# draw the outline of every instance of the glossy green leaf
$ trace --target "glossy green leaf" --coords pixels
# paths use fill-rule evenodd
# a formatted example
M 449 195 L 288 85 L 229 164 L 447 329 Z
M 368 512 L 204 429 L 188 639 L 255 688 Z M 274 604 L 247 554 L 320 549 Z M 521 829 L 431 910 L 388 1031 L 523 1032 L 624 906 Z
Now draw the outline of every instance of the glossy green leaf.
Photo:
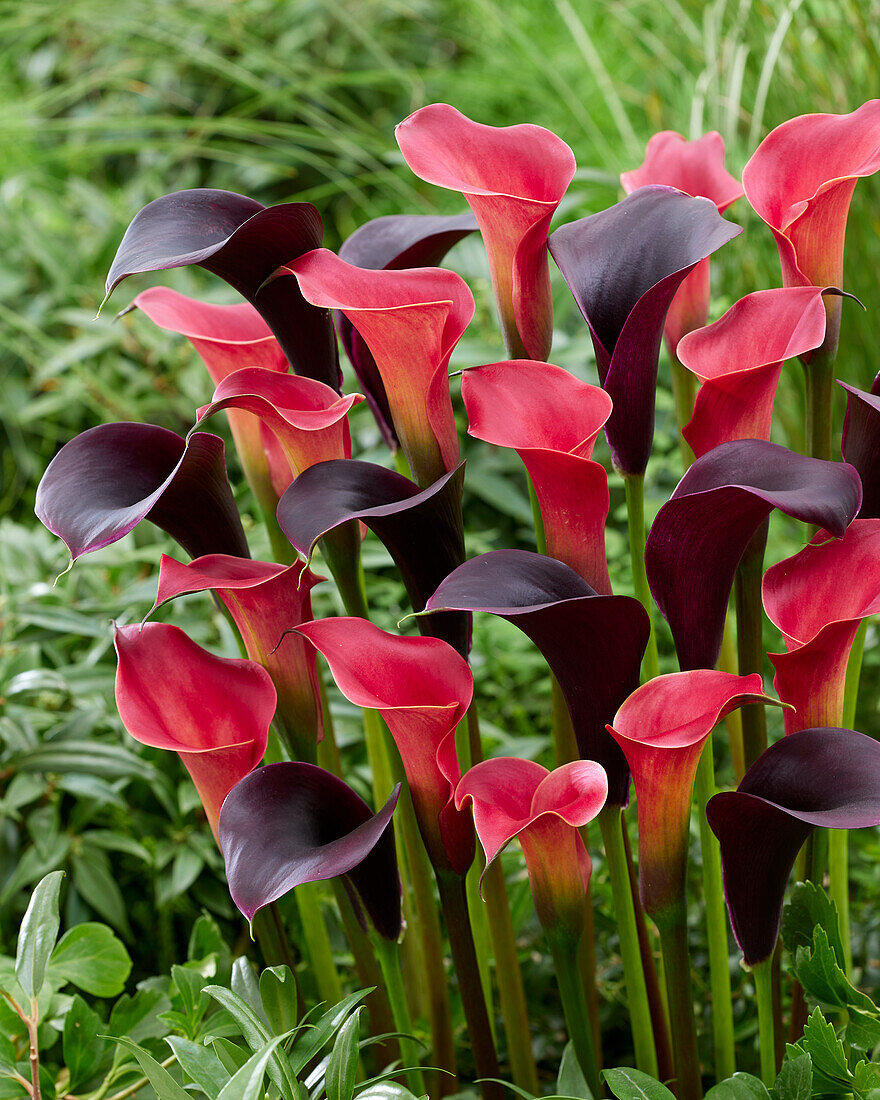
M 812 948 L 797 947 L 793 972 L 807 992 L 817 1000 L 836 1007 L 855 1007 L 869 1014 L 878 1012 L 872 1000 L 851 985 L 839 964 L 830 944 L 825 928 L 818 924 L 814 930 Z
M 159 1100 L 191 1100 L 191 1096 L 171 1075 L 168 1071 L 153 1058 L 150 1054 L 128 1038 L 122 1037 L 114 1037 L 114 1042 L 123 1047 L 132 1054 L 138 1063 L 144 1075 L 150 1082 Z
M 603 1071 L 603 1076 L 611 1092 L 621 1100 L 671 1100 L 673 1094 L 665 1086 L 655 1079 L 640 1071 L 632 1068 L 618 1068 Z
M 168 1029 L 158 1017 L 170 1008 L 170 1002 L 166 994 L 160 990 L 147 987 L 138 990 L 133 996 L 123 995 L 114 1005 L 106 1031 L 114 1037 L 126 1036 L 137 1042 L 152 1038 L 159 1038 L 167 1034 Z
M 131 970 L 131 960 L 124 946 L 111 930 L 104 925 L 93 922 L 85 922 L 70 929 L 60 940 L 52 953 L 49 963 L 49 969 L 52 975 L 70 982 L 79 988 L 96 996 L 107 997 L 117 996 L 122 990 Z
M 182 1069 L 192 1080 L 211 1100 L 218 1095 L 230 1079 L 230 1074 L 216 1053 L 204 1046 L 189 1039 L 179 1036 L 168 1036 L 166 1040 Z
M 803 1038 L 795 1045 L 810 1054 L 814 1077 L 813 1088 L 815 1092 L 841 1095 L 851 1091 L 852 1076 L 849 1070 L 845 1050 L 833 1027 L 822 1015 L 821 1010 L 816 1008 L 810 1017 L 805 1028 Z
M 792 1057 L 786 1057 L 773 1087 L 773 1095 L 776 1100 L 810 1100 L 812 1092 L 812 1062 L 810 1056 L 805 1053 L 800 1053 Z
M 73 856 L 72 863 L 72 881 L 78 893 L 96 913 L 128 940 L 132 937 L 124 900 L 105 853 L 97 849 L 90 850 L 84 844 L 82 852 Z
M 871 1051 L 880 1044 L 880 1019 L 875 1012 L 871 1015 L 861 1012 L 851 1007 L 845 1033 L 847 1043 L 858 1050 Z
M 210 985 L 205 988 L 205 992 L 212 997 L 229 1012 L 241 1029 L 243 1037 L 255 1053 L 261 1051 L 271 1037 L 264 1024 L 251 1007 L 244 999 L 232 991 L 216 985 Z M 277 1053 L 272 1053 L 267 1062 L 269 1076 L 281 1093 L 285 1100 L 295 1100 L 295 1074 L 291 1069 L 288 1059 Z
M 341 1026 L 328 1059 L 325 1074 L 325 1087 L 328 1100 L 352 1100 L 357 1074 L 359 1029 L 362 1008 L 358 1008 Z
M 558 1094 L 574 1098 L 584 1098 L 584 1100 L 592 1100 L 592 1095 L 576 1055 L 573 1044 L 569 1041 L 565 1046 L 558 1073 L 556 1087 Z
M 15 975 L 26 996 L 33 999 L 37 997 L 42 987 L 48 962 L 56 943 L 60 926 L 59 897 L 63 871 L 54 871 L 47 875 L 39 882 L 32 895 L 20 928 L 15 963 Z
M 223 1037 L 215 1036 L 210 1041 L 213 1048 L 223 1066 L 231 1077 L 247 1060 L 247 1054 L 240 1046 Z
M 210 955 L 216 958 L 216 975 L 218 984 L 226 984 L 230 981 L 232 962 L 231 953 L 214 918 L 203 912 L 195 922 L 191 932 L 187 950 L 188 960 L 200 960 Z
M 241 956 L 233 961 L 231 980 L 231 990 L 244 1000 L 261 1020 L 268 1025 L 268 1021 L 263 1008 L 257 977 L 253 965 L 246 957 Z
M 770 1093 L 761 1080 L 747 1073 L 737 1072 L 731 1077 L 717 1084 L 706 1093 L 705 1100 L 770 1100 Z
M 224 1087 L 216 1100 L 261 1100 L 263 1093 L 263 1080 L 267 1071 L 272 1077 L 271 1064 L 279 1059 L 276 1049 L 288 1036 L 284 1034 L 273 1038 L 259 1049 L 235 1074 Z
M 271 1030 L 276 1034 L 293 1030 L 297 1025 L 299 1019 L 295 978 L 287 965 L 266 968 L 260 975 L 259 984 L 259 992 L 261 1003 Z
M 289 1057 L 294 1073 L 299 1074 L 306 1065 L 324 1046 L 358 1003 L 364 999 L 371 990 L 366 989 L 352 993 L 329 1009 L 312 1025 L 305 1028 L 302 1034 L 298 1036 L 290 1052 Z
M 93 1079 L 106 1071 L 112 1059 L 112 1043 L 98 1035 L 105 1029 L 101 1019 L 78 994 L 73 997 L 70 1008 L 64 1017 L 63 1040 L 63 1051 L 64 1063 L 70 1073 L 69 1092 L 76 1092 Z

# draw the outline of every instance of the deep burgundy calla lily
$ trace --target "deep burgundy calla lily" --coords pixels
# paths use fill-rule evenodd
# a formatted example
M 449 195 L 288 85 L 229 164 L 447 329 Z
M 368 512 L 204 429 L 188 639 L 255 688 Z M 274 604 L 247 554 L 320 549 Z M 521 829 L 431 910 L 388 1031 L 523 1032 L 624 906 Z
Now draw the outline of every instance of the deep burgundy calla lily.
M 311 465 L 331 459 L 351 457 L 351 443 L 347 415 L 353 406 L 364 399 L 358 394 L 340 397 L 336 391 L 315 380 L 253 367 L 239 370 L 223 379 L 216 389 L 211 403 L 198 409 L 198 423 L 221 410 L 243 410 L 258 418 L 262 427 L 261 441 L 267 456 L 273 486 L 279 498 L 294 478 Z
M 599 596 L 580 576 L 563 563 L 542 555 L 520 550 L 499 550 L 468 560 L 451 573 L 426 603 L 426 611 L 451 610 L 483 611 L 502 616 L 523 631 L 542 652 L 566 697 L 581 757 L 599 762 L 608 774 L 608 802 L 622 806 L 628 799 L 629 773 L 623 754 L 606 730 L 606 725 L 626 696 L 638 686 L 639 670 L 650 630 L 647 616 L 639 601 L 627 596 Z
M 439 266 L 449 249 L 479 226 L 471 213 L 461 215 L 389 215 L 374 219 L 361 226 L 343 242 L 339 250 L 340 258 L 358 267 L 372 270 Z M 340 338 L 385 439 L 392 451 L 396 451 L 399 444 L 394 428 L 384 383 L 371 353 L 363 338 L 344 314 L 336 310 L 334 318 Z
M 153 623 L 142 626 L 118 627 L 114 639 L 118 659 L 115 692 L 120 717 L 129 734 L 141 743 L 178 752 L 194 783 L 215 837 L 221 804 L 231 788 L 258 765 L 266 751 L 269 726 L 275 710 L 276 693 L 269 673 L 253 661 L 224 659 L 214 656 L 196 644 L 178 627 Z
M 688 196 L 672 187 L 645 186 L 607 210 L 561 227 L 550 236 L 550 249 L 590 329 L 600 381 L 615 403 L 605 430 L 615 467 L 626 474 L 643 474 L 652 446 L 657 369 L 664 322 L 674 294 L 695 265 L 742 231 L 721 217 L 711 199 Z
M 152 201 L 137 214 L 128 227 L 107 276 L 106 296 L 128 275 L 192 265 L 201 266 L 225 280 L 259 311 L 274 333 L 295 371 L 338 389 L 341 381 L 335 335 L 329 313 L 306 302 L 294 283 L 268 281 L 271 274 L 283 264 L 321 245 L 323 229 L 318 211 L 309 203 L 289 203 L 267 208 L 253 199 L 232 192 L 210 189 L 176 191 Z
M 610 504 L 605 468 L 591 458 L 595 440 L 611 411 L 611 398 L 601 389 L 581 381 L 560 367 L 531 360 L 514 360 L 468 369 L 462 375 L 462 396 L 469 419 L 469 434 L 488 443 L 515 448 L 526 467 L 540 505 L 548 555 L 572 567 L 600 594 L 611 594 L 605 550 L 604 526 Z
M 426 491 L 405 477 L 374 464 L 356 460 L 340 460 L 317 464 L 300 475 L 285 493 L 278 506 L 278 525 L 298 551 L 309 559 L 319 539 L 344 523 L 359 519 L 383 541 L 400 572 L 414 611 L 422 611 L 427 599 L 443 578 L 464 559 L 460 514 L 464 467 L 444 476 Z M 418 620 L 421 633 L 437 636 L 453 645 L 465 657 L 469 646 L 469 623 L 465 615 L 445 615 Z
M 395 941 L 401 933 L 401 893 L 391 821 L 400 790 L 398 785 L 383 808 L 374 815 L 365 801 L 339 778 L 313 764 L 284 762 L 261 767 L 241 780 L 227 795 L 220 813 L 219 834 L 231 896 L 249 922 L 258 911 L 299 885 L 345 875 L 379 934 Z
M 479 762 L 464 775 L 455 790 L 455 804 L 460 808 L 472 804 L 476 831 L 486 855 L 488 866 L 511 840 L 518 836 L 525 856 L 531 891 L 541 924 L 550 931 L 561 927 L 576 940 L 582 932 L 585 894 L 593 866 L 578 829 L 594 819 L 605 804 L 608 783 L 603 767 L 593 761 L 577 761 L 565 764 L 551 772 L 537 763 L 520 758 L 500 757 Z
M 156 606 L 186 593 L 216 591 L 236 623 L 249 658 L 263 666 L 271 676 L 277 692 L 278 715 L 293 744 L 306 751 L 323 737 L 323 722 L 315 658 L 313 649 L 289 630 L 312 618 L 310 591 L 323 578 L 315 576 L 302 561 L 288 566 L 222 555 L 207 555 L 185 564 L 163 554 L 161 558 Z
M 146 517 L 171 535 L 193 557 L 206 553 L 224 553 L 248 557 L 247 543 L 226 473 L 223 441 L 217 436 L 197 432 L 185 440 L 172 431 L 153 425 L 125 422 L 98 426 L 82 433 L 63 446 L 49 465 L 37 489 L 35 512 L 42 523 L 67 544 L 72 560 L 119 540 Z
M 776 670 L 774 685 L 781 699 L 796 709 L 785 711 L 786 734 L 805 728 L 839 724 L 843 719 L 844 685 L 849 654 L 861 619 L 880 612 L 880 519 L 855 519 L 840 539 L 831 539 L 826 532 L 819 532 L 805 549 L 767 570 L 763 584 L 764 606 L 768 616 L 783 633 L 787 652 L 768 655 Z
M 608 729 L 623 751 L 631 769 L 638 804 L 639 838 L 639 890 L 644 909 L 659 923 L 684 904 L 690 811 L 697 767 L 706 741 L 714 728 L 725 715 L 747 703 L 774 702 L 763 693 L 760 675 L 740 676 L 713 670 L 697 670 L 660 676 L 643 685 L 624 701 Z
M 698 139 L 689 141 L 675 131 L 661 131 L 650 138 L 643 163 L 639 168 L 621 174 L 621 183 L 627 195 L 642 186 L 656 184 L 672 186 L 689 195 L 706 197 L 713 201 L 721 214 L 744 193 L 742 185 L 724 167 L 725 151 L 723 139 L 717 132 L 706 133 Z M 709 258 L 701 260 L 684 280 L 675 295 L 666 318 L 665 335 L 669 349 L 675 356 L 679 341 L 685 334 L 707 324 L 710 295 Z
M 770 442 L 749 439 L 724 443 L 694 462 L 656 517 L 646 543 L 646 568 L 653 596 L 670 625 L 681 669 L 688 670 L 714 667 L 720 650 L 724 621 L 737 566 L 754 533 L 774 508 L 804 522 L 823 527 L 839 538 L 857 513 L 861 500 L 861 487 L 857 472 L 849 465 L 805 457 Z
M 708 822 L 720 841 L 725 893 L 733 930 L 747 964 L 752 966 L 770 957 L 776 946 L 786 884 L 797 853 L 814 826 L 842 829 L 876 826 L 880 821 L 880 744 L 872 738 L 843 728 L 812 728 L 796 732 L 770 746 L 749 769 L 736 791 L 717 794 L 707 804 Z
M 402 637 L 390 634 L 363 619 L 339 617 L 304 624 L 297 629 L 326 659 L 336 683 L 345 697 L 358 706 L 379 710 L 397 745 L 406 774 L 419 826 L 432 866 L 464 875 L 473 861 L 475 846 L 473 825 L 468 814 L 457 811 L 452 797 L 461 774 L 455 749 L 455 731 L 472 701 L 473 681 L 467 662 L 446 643 L 431 637 Z
M 294 274 L 304 295 L 309 302 L 341 311 L 363 337 L 382 377 L 395 430 L 417 482 L 426 487 L 458 464 L 458 442 L 449 390 L 448 367 L 450 356 L 474 314 L 473 295 L 459 275 L 441 268 L 414 268 L 402 270 L 368 270 L 351 265 L 326 249 L 317 249 L 287 265 L 276 279 L 281 284 L 288 282 L 283 273 Z
M 748 201 L 773 232 L 778 247 L 784 286 L 841 286 L 846 219 L 855 184 L 860 177 L 874 174 L 880 167 L 880 100 L 869 101 L 848 115 L 810 114 L 794 118 L 777 127 L 763 140 L 743 170 L 743 183 Z
M 509 355 L 546 360 L 552 343 L 552 302 L 546 250 L 550 221 L 574 174 L 576 165 L 572 150 L 554 133 L 531 123 L 500 128 L 474 122 L 448 104 L 432 104 L 416 111 L 396 127 L 396 137 L 404 157 L 415 174 L 433 184 L 462 192 L 476 216 L 486 246 L 492 280 Z
M 677 357 L 701 382 L 692 419 L 681 431 L 698 458 L 723 442 L 743 438 L 769 439 L 776 388 L 784 361 L 819 347 L 824 340 L 826 319 L 821 287 L 793 287 L 754 292 L 739 300 L 716 323 L 685 335 L 678 345 Z
M 842 382 L 837 383 L 847 391 L 847 408 L 843 426 L 842 449 L 844 458 L 858 470 L 863 485 L 863 500 L 859 515 L 863 518 L 880 518 L 880 373 L 872 384 L 870 394 Z

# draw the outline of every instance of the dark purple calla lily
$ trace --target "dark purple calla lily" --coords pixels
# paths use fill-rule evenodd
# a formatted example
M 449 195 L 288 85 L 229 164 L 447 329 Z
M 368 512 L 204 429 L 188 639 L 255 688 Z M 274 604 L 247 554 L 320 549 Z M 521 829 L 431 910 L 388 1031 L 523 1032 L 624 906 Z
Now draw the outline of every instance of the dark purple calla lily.
M 665 505 L 659 510 L 646 543 L 646 568 L 653 596 L 669 623 L 682 671 L 713 667 L 718 659 L 729 596 L 740 559 L 754 533 L 774 508 L 804 522 L 822 527 L 839 538 L 857 513 L 861 499 L 861 484 L 853 466 L 803 456 L 763 440 L 736 440 L 714 448 L 691 466 Z
M 647 614 L 637 600 L 626 596 L 599 596 L 578 574 L 560 561 L 527 551 L 499 550 L 469 560 L 452 572 L 426 603 L 426 611 L 484 611 L 503 617 L 521 629 L 542 652 L 566 697 L 581 757 L 601 763 L 609 777 L 608 803 L 623 805 L 628 799 L 629 773 L 624 754 L 605 728 L 625 698 L 638 686 L 640 665 L 650 630 Z
M 135 216 L 125 233 L 106 279 L 107 297 L 122 280 L 132 274 L 193 265 L 201 266 L 225 280 L 255 307 L 269 325 L 295 371 L 339 389 L 341 382 L 335 336 L 329 313 L 306 302 L 293 280 L 266 281 L 278 267 L 322 245 L 323 227 L 318 211 L 309 203 L 287 203 L 268 208 L 247 196 L 216 189 L 194 189 L 170 193 L 151 202 Z
M 671 187 L 652 185 L 641 187 L 612 208 L 561 227 L 550 236 L 550 249 L 590 329 L 600 381 L 615 403 L 605 429 L 615 467 L 625 474 L 642 474 L 646 467 L 653 439 L 655 393 L 658 359 L 666 315 L 676 290 L 697 264 L 741 232 L 741 228 L 723 219 L 711 199 L 689 196 Z
M 297 551 L 310 559 L 318 541 L 330 531 L 354 519 L 365 523 L 383 542 L 398 567 L 414 610 L 421 611 L 437 586 L 464 558 L 460 513 L 464 469 L 462 465 L 424 490 L 403 476 L 375 464 L 356 460 L 332 460 L 309 467 L 293 482 L 280 500 L 277 513 L 279 525 Z M 419 620 L 420 632 L 445 640 L 466 657 L 469 643 L 469 623 L 466 616 L 446 615 Z
M 785 888 L 795 857 L 814 826 L 842 829 L 867 827 L 880 824 L 880 744 L 871 737 L 843 728 L 813 728 L 796 732 L 770 746 L 750 768 L 736 791 L 715 795 L 707 805 L 707 818 L 721 845 L 725 893 L 733 930 L 747 964 L 752 966 L 770 957 L 776 946 Z
M 873 382 L 869 393 L 842 382 L 837 383 L 847 391 L 847 408 L 843 426 L 842 451 L 844 458 L 858 470 L 863 485 L 863 499 L 859 514 L 861 518 L 880 518 L 880 373 Z
M 257 911 L 301 884 L 346 875 L 377 931 L 386 938 L 396 940 L 401 933 L 401 893 L 391 821 L 401 786 L 396 786 L 385 806 L 374 816 L 367 803 L 339 778 L 312 764 L 281 762 L 257 769 L 234 786 L 224 801 L 220 812 L 219 835 L 230 891 L 236 905 L 250 922 Z
M 470 213 L 460 215 L 388 215 L 371 220 L 358 228 L 341 246 L 338 253 L 341 259 L 357 267 L 373 270 L 439 266 L 448 251 L 460 240 L 478 229 L 475 217 Z M 337 331 L 387 444 L 394 452 L 400 444 L 394 428 L 384 383 L 366 342 L 343 313 L 337 309 L 333 314 Z
M 147 424 L 123 422 L 103 425 L 85 431 L 66 444 L 50 463 L 37 489 L 35 512 L 42 523 L 65 542 L 73 559 L 119 540 L 146 517 L 167 532 L 194 558 L 206 553 L 224 553 L 246 558 L 250 554 L 226 473 L 223 440 L 208 433 L 194 433 L 186 440 L 170 430 Z

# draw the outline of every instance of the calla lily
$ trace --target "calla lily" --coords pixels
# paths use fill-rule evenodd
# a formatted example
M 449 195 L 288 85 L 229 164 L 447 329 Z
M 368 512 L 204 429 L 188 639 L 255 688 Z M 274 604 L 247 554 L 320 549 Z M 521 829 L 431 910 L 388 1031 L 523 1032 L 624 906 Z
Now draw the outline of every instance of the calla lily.
M 743 438 L 769 439 L 774 399 L 783 362 L 820 346 L 824 340 L 826 319 L 821 287 L 793 287 L 755 292 L 741 299 L 717 322 L 684 336 L 678 346 L 677 357 L 701 382 L 691 421 L 681 431 L 698 458 L 723 442 Z
M 663 131 L 652 136 L 647 145 L 645 159 L 639 168 L 621 174 L 621 183 L 627 195 L 642 186 L 656 184 L 672 186 L 689 195 L 706 197 L 714 202 L 720 214 L 744 194 L 742 186 L 724 167 L 725 152 L 723 138 L 715 131 L 690 142 L 675 131 Z M 707 324 L 710 295 L 709 259 L 702 259 L 684 280 L 673 298 L 665 323 L 665 337 L 671 353 L 676 356 L 679 341 L 685 334 Z
M 153 623 L 142 626 L 118 627 L 114 639 L 118 659 L 115 692 L 120 718 L 131 736 L 143 744 L 178 752 L 196 787 L 216 839 L 221 804 L 232 787 L 258 765 L 266 751 L 269 726 L 275 710 L 276 693 L 269 673 L 253 661 L 217 658 L 196 644 L 178 627 Z
M 216 591 L 236 623 L 249 658 L 263 666 L 271 676 L 277 692 L 278 718 L 299 758 L 313 756 L 315 744 L 323 738 L 323 721 L 314 650 L 289 630 L 312 617 L 310 590 L 324 578 L 314 575 L 302 561 L 286 566 L 217 554 L 204 556 L 186 565 L 166 555 L 161 557 L 156 607 L 185 593 Z
M 872 385 L 870 394 L 842 382 L 837 383 L 847 391 L 847 408 L 843 427 L 842 450 L 845 459 L 857 469 L 863 485 L 863 500 L 859 515 L 863 518 L 880 518 L 880 374 L 878 374 Z
M 740 676 L 713 670 L 697 670 L 660 676 L 643 685 L 625 700 L 608 729 L 626 756 L 633 778 L 638 803 L 639 825 L 639 890 L 644 909 L 659 923 L 672 917 L 684 904 L 690 810 L 697 766 L 705 744 L 715 726 L 726 714 L 748 703 L 773 702 L 763 693 L 760 675 Z
M 594 442 L 611 411 L 611 400 L 603 390 L 582 382 L 560 367 L 529 360 L 515 360 L 468 369 L 462 375 L 462 396 L 469 419 L 469 434 L 488 443 L 515 448 L 525 465 L 535 490 L 543 520 L 547 554 L 574 568 L 599 594 L 611 594 L 605 550 L 604 527 L 610 503 L 605 469 L 591 458 Z
M 343 242 L 339 250 L 340 258 L 358 267 L 375 270 L 439 266 L 449 249 L 465 236 L 479 228 L 473 215 L 469 213 L 462 215 L 389 215 L 374 219 L 361 226 Z M 395 433 L 387 395 L 381 375 L 364 339 L 344 314 L 336 310 L 334 318 L 340 338 L 386 441 L 391 449 L 396 452 L 399 442 Z
M 849 465 L 805 457 L 769 442 L 749 439 L 723 443 L 696 461 L 657 514 L 646 543 L 646 568 L 653 596 L 670 625 L 681 669 L 687 670 L 714 667 L 719 654 L 729 596 L 740 559 L 756 531 L 774 508 L 802 521 L 820 526 L 840 538 L 858 511 L 862 490 L 856 470 Z
M 457 273 L 437 268 L 372 271 L 353 266 L 326 249 L 317 249 L 288 264 L 275 280 L 282 284 L 288 281 L 283 274 L 294 274 L 307 301 L 341 311 L 363 337 L 382 377 L 395 430 L 417 481 L 424 487 L 458 465 L 458 443 L 447 377 L 449 357 L 473 316 L 474 302 L 470 290 Z
M 278 523 L 297 551 L 309 559 L 321 537 L 345 523 L 358 519 L 375 532 L 387 548 L 399 570 L 414 610 L 421 612 L 430 593 L 465 557 L 460 518 L 463 466 L 425 490 L 403 476 L 371 463 L 355 460 L 322 462 L 301 474 L 284 494 L 278 506 Z M 463 615 L 443 615 L 419 620 L 420 632 L 442 638 L 466 656 L 469 646 L 469 620 Z
M 395 941 L 401 934 L 401 893 L 391 821 L 400 791 L 398 784 L 383 808 L 374 815 L 365 801 L 337 776 L 308 763 L 282 762 L 261 767 L 238 782 L 225 799 L 220 815 L 219 835 L 232 899 L 249 922 L 262 907 L 274 902 L 299 885 L 345 875 L 379 935 Z
M 608 783 L 603 767 L 593 761 L 574 761 L 551 771 L 526 759 L 503 757 L 479 762 L 464 775 L 454 793 L 457 808 L 473 805 L 474 827 L 490 864 L 510 841 L 518 836 L 524 852 L 531 890 L 541 924 L 550 930 L 562 925 L 573 938 L 578 938 L 582 930 L 585 894 L 593 866 L 578 829 L 594 819 L 605 804 Z
M 455 749 L 455 730 L 471 703 L 474 683 L 466 661 L 446 643 L 431 637 L 401 637 L 387 633 L 364 619 L 340 617 L 303 624 L 297 629 L 327 660 L 332 674 L 343 695 L 358 706 L 378 710 L 387 724 L 401 755 L 420 830 L 433 866 L 464 874 L 473 862 L 475 844 L 472 821 L 453 805 L 453 794 L 461 774 Z
M 439 186 L 462 192 L 476 216 L 486 246 L 493 286 L 509 355 L 544 360 L 549 355 L 552 339 L 552 301 L 546 251 L 550 221 L 574 174 L 576 165 L 572 150 L 552 132 L 532 124 L 498 127 L 475 123 L 448 104 L 431 104 L 416 111 L 396 127 L 396 136 L 405 160 L 418 177 Z
M 781 699 L 796 709 L 785 711 L 786 733 L 809 727 L 839 724 L 842 720 L 846 670 L 850 651 L 861 619 L 880 612 L 880 519 L 855 519 L 840 539 L 832 539 L 822 531 L 799 553 L 767 570 L 763 584 L 764 607 L 769 617 L 783 633 L 787 653 L 769 655 L 776 670 L 774 685 Z
M 656 377 L 664 320 L 675 292 L 695 265 L 742 231 L 721 217 L 711 199 L 690 197 L 670 187 L 645 186 L 607 210 L 564 226 L 550 236 L 550 249 L 590 329 L 601 384 L 613 399 L 614 407 L 605 429 L 615 467 L 625 474 L 643 475 L 649 457 L 653 438 Z
M 43 524 L 66 543 L 72 560 L 119 540 L 146 517 L 166 531 L 193 557 L 216 552 L 248 557 L 247 543 L 226 473 L 223 442 L 219 437 L 204 433 L 191 434 L 187 440 L 159 426 L 125 422 L 98 426 L 82 433 L 63 446 L 49 465 L 37 489 L 35 513 Z
M 799 731 L 771 745 L 751 767 L 735 792 L 724 792 L 714 796 L 707 805 L 708 822 L 720 841 L 726 898 L 732 927 L 747 964 L 753 966 L 769 958 L 776 947 L 785 887 L 797 853 L 815 826 L 842 829 L 876 826 L 880 820 L 880 744 L 872 738 L 843 728 L 813 728 Z
M 351 407 L 364 399 L 358 394 L 340 397 L 337 392 L 321 382 L 254 367 L 239 370 L 222 380 L 216 389 L 211 403 L 198 409 L 198 423 L 222 409 L 246 411 L 257 417 L 263 427 L 262 442 L 267 455 L 272 481 L 276 494 L 280 497 L 294 478 L 311 465 L 331 459 L 351 457 L 351 443 L 347 415 Z
M 253 199 L 223 190 L 195 189 L 175 192 L 152 201 L 137 214 L 128 227 L 108 273 L 106 288 L 107 298 L 122 280 L 133 274 L 192 265 L 201 266 L 224 279 L 258 310 L 274 333 L 295 371 L 338 389 L 341 380 L 335 336 L 329 314 L 308 304 L 292 283 L 269 281 L 269 276 L 281 265 L 321 245 L 323 229 L 317 210 L 309 203 L 288 203 L 266 208 Z
M 784 286 L 842 286 L 844 239 L 848 210 L 857 179 L 880 170 L 880 100 L 871 100 L 849 114 L 809 114 L 794 118 L 777 127 L 763 140 L 743 170 L 743 184 L 748 201 L 772 231 L 778 245 Z
M 498 550 L 469 560 L 451 573 L 426 603 L 426 612 L 452 610 L 483 611 L 501 616 L 520 628 L 542 652 L 566 697 L 581 757 L 599 762 L 608 774 L 608 802 L 622 806 L 628 799 L 629 773 L 624 756 L 606 730 L 606 723 L 626 696 L 637 686 L 641 661 L 648 638 L 649 624 L 645 611 L 633 597 L 599 595 L 570 567 L 546 556 L 518 550 Z

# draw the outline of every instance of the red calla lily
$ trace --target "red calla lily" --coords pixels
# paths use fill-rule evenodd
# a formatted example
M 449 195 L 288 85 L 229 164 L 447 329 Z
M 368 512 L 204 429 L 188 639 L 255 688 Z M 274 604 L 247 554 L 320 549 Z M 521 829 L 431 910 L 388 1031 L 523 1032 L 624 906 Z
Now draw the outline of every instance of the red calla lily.
M 701 382 L 691 421 L 683 428 L 682 434 L 698 458 L 723 442 L 746 438 L 769 439 L 774 399 L 783 361 L 821 346 L 824 338 L 826 320 L 821 287 L 793 287 L 755 292 L 741 299 L 715 323 L 684 336 L 678 346 L 677 357 Z
M 543 519 L 547 554 L 574 568 L 599 594 L 611 594 L 605 550 L 604 528 L 610 502 L 605 468 L 591 459 L 595 439 L 611 412 L 611 398 L 601 389 L 583 382 L 558 366 L 530 360 L 514 360 L 468 369 L 462 375 L 462 396 L 469 419 L 469 434 L 487 442 L 516 449 L 533 483 Z
M 595 761 L 574 761 L 551 771 L 526 759 L 499 757 L 479 762 L 462 777 L 455 790 L 455 804 L 459 809 L 472 804 L 475 829 L 485 852 L 487 864 L 492 862 L 512 839 L 519 837 L 525 857 L 532 895 L 541 924 L 550 931 L 561 926 L 576 939 L 582 933 L 584 898 L 593 866 L 578 829 L 594 819 L 606 803 L 608 784 L 604 769 Z
M 776 670 L 774 685 L 781 699 L 796 709 L 785 711 L 785 727 L 787 735 L 802 728 L 838 725 L 842 719 L 846 669 L 851 648 L 861 619 L 880 612 L 880 519 L 855 519 L 840 539 L 834 539 L 820 531 L 802 551 L 767 570 L 763 584 L 764 607 L 769 617 L 783 633 L 787 653 L 768 655 Z
M 725 151 L 723 139 L 717 132 L 706 133 L 698 139 L 689 141 L 675 131 L 661 131 L 650 138 L 642 165 L 638 168 L 621 174 L 621 184 L 628 194 L 640 187 L 653 184 L 672 186 L 689 195 L 706 197 L 713 201 L 721 214 L 744 193 L 742 185 L 724 167 Z M 681 284 L 674 297 L 665 321 L 665 338 L 672 354 L 677 355 L 678 342 L 685 334 L 707 324 L 710 295 L 710 263 L 708 258 L 701 260 Z
M 434 867 L 464 874 L 474 859 L 473 827 L 468 815 L 459 812 L 453 804 L 453 794 L 461 774 L 455 748 L 455 730 L 471 703 L 474 683 L 466 661 L 446 643 L 434 638 L 393 636 L 363 619 L 340 617 L 305 623 L 297 629 L 327 660 L 336 683 L 347 699 L 359 706 L 378 710 L 390 729 L 404 765 L 422 838 Z
M 448 104 L 431 104 L 413 113 L 396 127 L 396 137 L 404 157 L 415 174 L 433 184 L 462 192 L 476 216 L 485 244 L 506 345 L 510 356 L 546 359 L 552 344 L 552 303 L 547 257 L 547 244 L 550 221 L 574 174 L 576 165 L 572 150 L 554 133 L 531 123 L 500 128 L 474 122 Z
M 314 304 L 342 311 L 365 340 L 383 379 L 395 429 L 416 480 L 424 487 L 458 465 L 458 443 L 447 378 L 449 358 L 473 315 L 474 303 L 470 290 L 457 273 L 437 268 L 373 271 L 352 266 L 327 249 L 318 249 L 299 258 L 278 273 L 281 282 L 285 273 L 294 274 L 305 298 Z
M 258 765 L 266 751 L 269 726 L 276 707 L 276 693 L 269 673 L 253 661 L 218 658 L 200 647 L 177 627 L 151 623 L 142 626 L 117 627 L 114 640 L 118 659 L 115 692 L 120 717 L 129 734 L 143 744 L 178 752 L 195 785 L 216 839 L 221 804 L 232 787 Z

